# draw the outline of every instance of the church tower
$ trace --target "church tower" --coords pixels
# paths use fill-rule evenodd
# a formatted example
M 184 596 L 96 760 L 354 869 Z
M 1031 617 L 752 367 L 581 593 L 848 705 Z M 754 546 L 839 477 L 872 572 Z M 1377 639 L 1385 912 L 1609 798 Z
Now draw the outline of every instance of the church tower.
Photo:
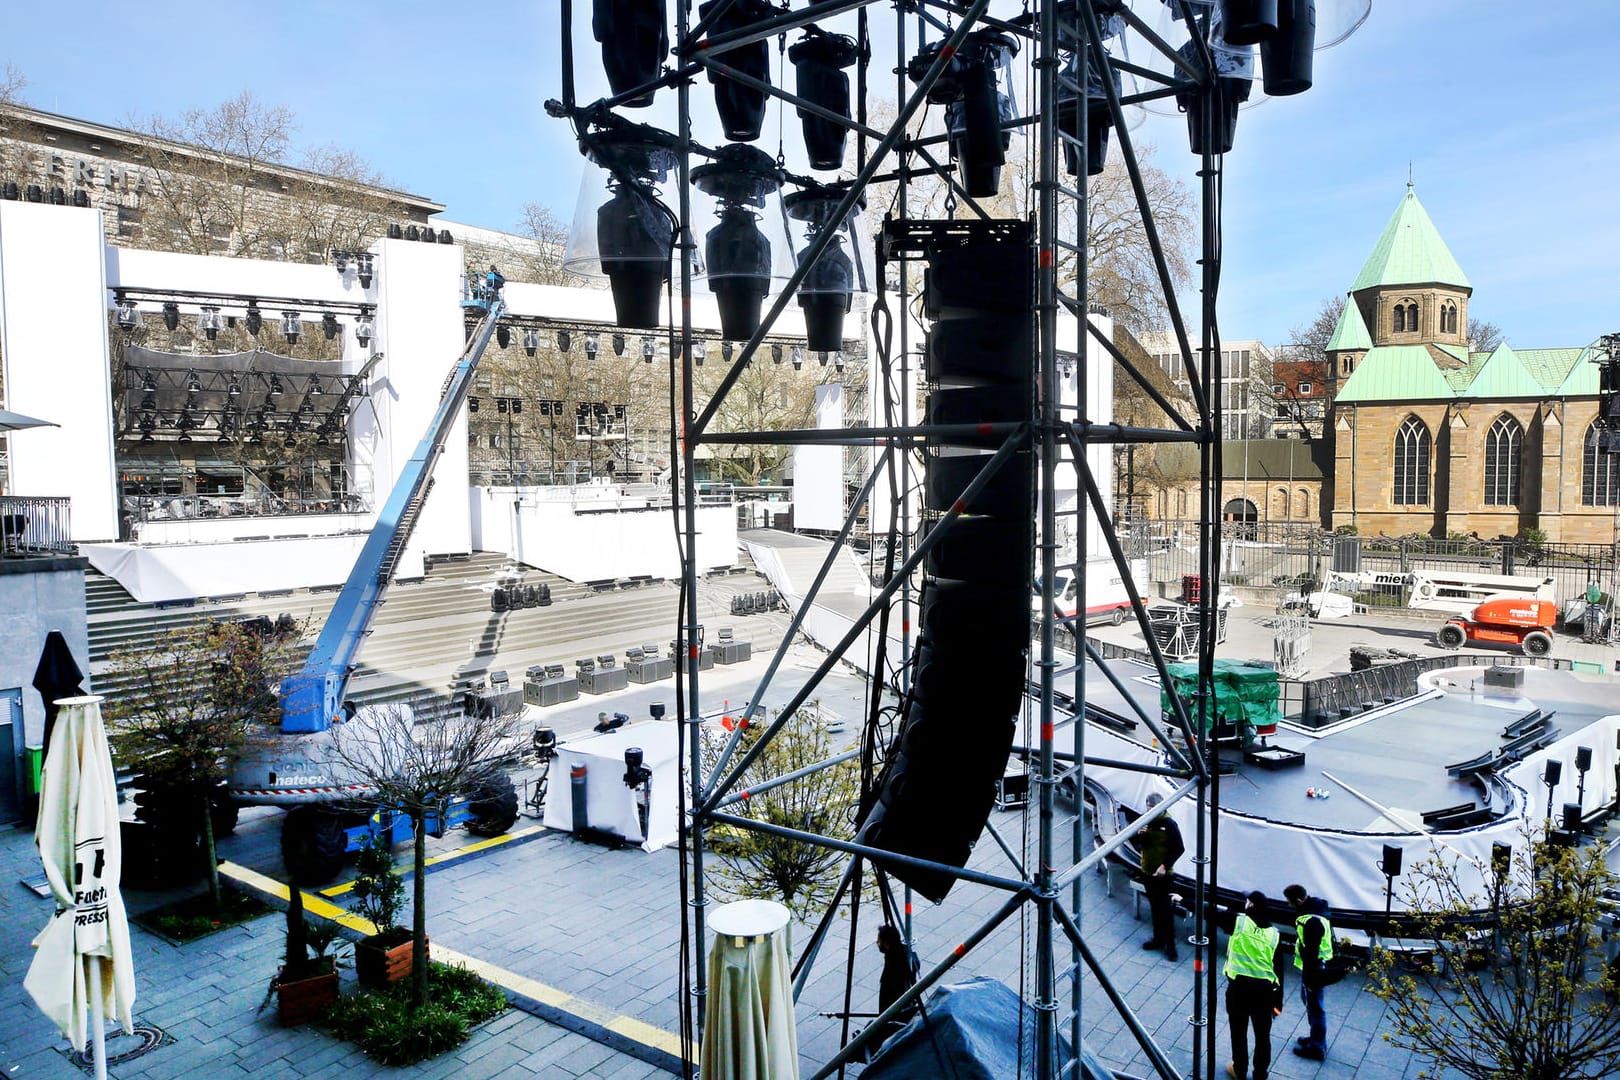
M 1441 344 L 1468 348 L 1468 301 L 1473 289 L 1409 183 L 1405 195 L 1349 291 L 1373 346 Z M 1448 367 L 1445 354 L 1437 352 L 1436 361 Z M 1463 362 L 1451 359 L 1456 367 Z

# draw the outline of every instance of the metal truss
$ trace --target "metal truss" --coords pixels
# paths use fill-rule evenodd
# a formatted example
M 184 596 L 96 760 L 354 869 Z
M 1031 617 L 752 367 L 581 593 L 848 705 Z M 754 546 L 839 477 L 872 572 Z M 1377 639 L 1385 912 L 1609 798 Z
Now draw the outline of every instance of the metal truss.
M 860 1058 L 871 1033 L 923 995 L 1007 920 L 1032 908 L 1034 1043 L 1028 1070 L 1039 1079 L 1095 1073 L 1081 1052 L 1093 1022 L 1082 1006 L 1083 984 L 1102 990 L 1160 1078 L 1183 1076 L 1169 1048 L 1159 1045 L 1087 943 L 1081 894 L 1085 877 L 1155 817 L 1183 798 L 1196 802 L 1198 827 L 1189 851 L 1195 872 L 1193 1014 L 1189 1037 L 1192 1076 L 1216 1075 L 1215 1025 L 1209 1022 L 1218 977 L 1204 909 L 1216 886 L 1218 779 L 1206 724 L 1207 693 L 1184 701 L 1174 690 L 1099 480 L 1086 462 L 1092 447 L 1186 441 L 1200 448 L 1200 686 L 1208 686 L 1214 658 L 1219 536 L 1220 349 L 1215 312 L 1220 263 L 1218 154 L 1201 155 L 1201 303 L 1196 348 L 1177 298 L 1123 110 L 1146 99 L 1218 93 L 1206 37 L 1209 8 L 1177 0 L 1171 5 L 1196 46 L 1178 53 L 1127 7 L 1102 0 L 1031 0 L 1017 19 L 991 18 L 989 0 L 821 0 L 782 10 L 739 31 L 710 32 L 734 0 L 719 0 L 702 19 L 685 0 L 675 0 L 674 64 L 649 85 L 582 107 L 573 100 L 571 44 L 564 44 L 565 99 L 547 109 L 581 128 L 615 123 L 612 108 L 653 88 L 672 88 L 678 100 L 677 299 L 679 325 L 670 327 L 682 470 L 678 508 L 684 544 L 681 666 L 677 694 L 686 753 L 683 905 L 688 1010 L 682 1033 L 695 1038 L 704 1023 L 707 894 L 704 832 L 715 824 L 819 844 L 849 855 L 840 889 L 798 960 L 794 992 L 803 989 L 846 896 L 858 903 L 863 872 L 874 872 L 883 897 L 893 899 L 882 866 L 913 865 L 1006 894 L 1004 903 L 862 1034 L 850 1039 L 814 1076 L 827 1077 Z M 706 711 L 700 679 L 695 454 L 704 443 L 838 443 L 870 446 L 873 468 L 751 700 L 761 702 L 859 514 L 886 476 L 892 491 L 905 489 L 911 454 L 967 426 L 1000 442 L 956 507 L 971 500 L 1019 449 L 1037 452 L 1040 528 L 1036 560 L 1045 612 L 1031 646 L 1035 661 L 1027 698 L 1036 738 L 1028 753 L 1038 849 L 1028 866 L 990 829 L 1011 864 L 1005 874 L 951 867 L 757 820 L 746 813 L 746 796 L 799 780 L 810 768 L 738 791 L 740 779 L 868 628 L 901 625 L 900 690 L 907 690 L 913 581 L 929 549 L 949 530 L 959 508 L 934 520 L 918 542 L 903 497 L 896 502 L 886 578 L 862 616 L 749 748 L 735 732 L 714 763 L 705 764 L 697 728 Z M 719 72 L 858 135 L 855 176 L 833 185 L 844 193 L 834 218 L 843 219 L 876 181 L 899 185 L 898 215 L 907 217 L 907 184 L 922 176 L 945 180 L 963 215 L 992 216 L 953 176 L 942 138 L 910 134 L 932 88 L 970 33 L 986 27 L 1016 38 L 1032 58 L 1036 89 L 1027 112 L 1010 123 L 1035 132 L 1037 410 L 1023 423 L 927 428 L 909 415 L 914 355 L 906 313 L 913 297 L 906 273 L 875 302 L 872 320 L 881 371 L 870 393 L 891 405 L 882 423 L 830 431 L 716 432 L 715 413 L 834 233 L 815 238 L 710 400 L 695 399 L 691 347 L 696 245 L 690 187 L 693 158 L 711 154 L 692 139 L 693 82 L 704 71 Z M 1084 854 L 1081 814 L 1061 837 L 1055 803 L 1060 785 L 1080 802 L 1088 789 L 1085 738 L 1088 678 L 1116 679 L 1077 629 L 1081 655 L 1068 665 L 1060 661 L 1053 589 L 1058 570 L 1074 572 L 1082 585 L 1077 608 L 1085 612 L 1086 529 L 1075 526 L 1076 561 L 1061 564 L 1057 535 L 1066 513 L 1081 527 L 1089 514 L 1128 589 L 1135 618 L 1171 700 L 1165 716 L 1139 715 L 1165 752 L 1162 765 L 1141 769 L 1174 780 L 1174 795 Z M 1086 159 L 1086 126 L 1060 131 L 1059 102 L 1077 96 L 1085 110 L 1088 69 L 1099 72 L 1118 153 L 1130 177 L 1170 324 L 1189 374 L 1192 409 L 1160 396 L 1147 376 L 1088 320 L 1087 179 L 1062 174 L 1066 148 Z M 859 97 L 853 122 L 727 64 L 730 51 L 839 15 L 855 14 L 864 46 L 870 18 L 892 7 L 899 62 L 898 115 L 886 129 L 867 126 Z M 1094 421 L 1099 403 L 1086 400 L 1087 375 L 1098 364 L 1137 384 L 1169 417 L 1163 428 Z M 1102 18 L 1122 17 L 1163 56 L 1166 75 L 1110 56 L 1104 47 Z M 926 38 L 944 42 L 925 71 L 906 86 L 907 48 Z M 1081 326 L 1077 351 L 1059 354 L 1059 313 L 1072 315 Z M 1078 364 L 1078 404 L 1060 404 L 1060 366 Z M 883 752 L 871 743 L 883 678 L 873 671 L 867 755 Z M 1075 510 L 1059 512 L 1060 477 L 1081 495 Z M 1144 89 L 1125 95 L 1111 76 L 1127 71 Z M 1077 1059 L 1060 1069 L 1058 1044 L 1065 1035 Z M 870 54 L 862 52 L 857 85 L 864 96 Z M 1073 731 L 1073 751 L 1058 747 L 1058 731 Z M 563 0 L 565 38 L 573 4 Z M 849 760 L 845 753 L 811 769 Z

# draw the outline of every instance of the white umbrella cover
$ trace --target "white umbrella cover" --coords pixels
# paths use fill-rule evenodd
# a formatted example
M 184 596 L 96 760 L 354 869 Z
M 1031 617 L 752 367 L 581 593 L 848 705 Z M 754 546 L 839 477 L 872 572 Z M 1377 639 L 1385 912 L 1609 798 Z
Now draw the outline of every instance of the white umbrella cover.
M 706 1080 L 797 1080 L 800 1074 L 791 975 L 790 912 L 778 902 L 754 899 L 716 906 L 707 924 L 716 936 L 708 960 L 708 998 L 701 1049 L 701 1076 Z
M 33 943 L 36 953 L 23 984 L 40 1008 L 79 1050 L 84 1047 L 93 994 L 99 995 L 95 1012 L 116 1015 L 126 1033 L 133 1032 L 134 977 L 126 914 L 119 889 L 121 854 L 115 777 L 97 695 L 63 698 L 46 759 L 35 839 L 58 910 Z

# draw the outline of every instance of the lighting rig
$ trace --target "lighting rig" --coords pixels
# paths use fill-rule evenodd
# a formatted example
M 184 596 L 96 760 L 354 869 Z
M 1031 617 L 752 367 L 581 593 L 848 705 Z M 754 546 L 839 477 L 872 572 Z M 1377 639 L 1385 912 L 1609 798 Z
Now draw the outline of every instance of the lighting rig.
M 1033 963 L 1021 992 L 1034 1005 L 1033 1076 L 1059 1076 L 1061 996 L 1069 997 L 1068 1046 L 1087 1046 L 1079 1005 L 1082 983 L 1101 984 L 1158 1076 L 1182 1075 L 1135 1016 L 1127 993 L 1091 956 L 1078 922 L 1084 873 L 1103 857 L 1053 825 L 1058 774 L 1082 790 L 1086 768 L 1059 750 L 1054 618 L 1044 617 L 1033 647 L 1038 690 L 1026 699 L 1024 642 L 1033 570 L 1045 612 L 1052 612 L 1058 545 L 1034 541 L 1059 535 L 1059 490 L 1072 490 L 1126 580 L 1139 626 L 1148 627 L 1092 458 L 1122 442 L 1187 442 L 1199 448 L 1203 580 L 1217 581 L 1221 352 L 1214 311 L 1219 276 L 1221 155 L 1234 148 L 1240 105 L 1309 88 L 1312 50 L 1341 41 L 1365 19 L 1371 0 L 1032 0 L 1011 14 L 992 16 L 990 0 L 819 0 L 792 6 L 745 0 L 666 5 L 665 0 L 592 0 L 590 21 L 612 96 L 589 103 L 576 100 L 574 0 L 562 0 L 563 88 L 546 112 L 571 124 L 588 165 L 564 266 L 609 280 L 619 327 L 657 329 L 661 294 L 672 289 L 670 338 L 679 350 L 680 503 L 687 555 L 678 641 L 701 641 L 694 455 L 704 443 L 869 443 L 877 460 L 834 543 L 842 546 L 882 476 L 898 494 L 921 478 L 923 521 L 903 498 L 891 497 L 890 565 L 876 596 L 845 639 L 746 750 L 735 736 L 709 761 L 689 739 L 690 819 L 681 856 L 693 893 L 683 911 L 693 950 L 683 967 L 693 1031 L 704 1031 L 706 882 L 703 837 L 709 825 L 779 834 L 835 848 L 850 857 L 845 879 L 796 960 L 795 992 L 803 989 L 834 926 L 857 927 L 834 913 L 875 872 L 887 917 L 910 928 L 910 889 L 944 900 L 954 885 L 1003 890 L 1009 898 L 861 1035 L 845 1029 L 816 1080 L 865 1055 L 870 1037 L 1027 904 Z M 875 773 L 863 790 L 855 840 L 786 830 L 749 815 L 738 782 L 863 630 L 874 629 L 881 671 L 892 620 L 899 628 L 900 731 L 885 730 L 875 703 L 862 739 Z M 840 319 L 869 307 L 876 350 L 874 423 L 835 431 L 718 431 L 718 410 L 791 301 L 804 308 L 811 350 L 837 356 Z M 1191 409 L 1169 402 L 1089 319 L 1086 182 L 1113 155 L 1130 179 L 1193 401 Z M 1204 700 L 1170 691 L 1163 720 L 1144 717 L 1162 751 L 1145 769 L 1170 787 L 1159 813 L 1178 812 L 1193 830 L 1193 1076 L 1214 1075 L 1216 977 L 1203 905 L 1219 894 L 1212 822 L 1218 821 L 1219 781 Z M 1185 111 L 1191 151 L 1200 158 L 1201 338 L 1191 335 L 1169 274 L 1130 133 L 1140 108 Z M 967 866 L 968 851 L 990 825 L 983 777 L 999 777 L 1017 712 L 1031 714 L 1029 769 L 1039 799 L 1031 843 L 998 871 Z M 1083 388 L 1096 365 L 1110 365 L 1154 399 L 1170 420 L 1154 431 L 1095 421 Z M 894 8 L 896 49 L 896 119 L 882 130 L 866 122 L 872 10 Z M 701 407 L 691 388 L 707 350 L 691 324 L 690 299 L 702 288 L 715 296 L 736 360 Z M 982 201 L 1002 191 L 1011 133 L 1022 130 L 1034 141 L 1030 223 L 997 221 Z M 803 176 L 755 146 L 771 104 L 797 111 L 811 173 L 849 167 L 844 177 Z M 945 791 L 965 755 L 976 780 L 934 820 L 906 803 L 906 791 Z M 872 182 L 896 185 L 892 216 L 875 251 L 859 216 Z M 1199 609 L 1201 684 L 1213 670 L 1216 588 L 1205 587 Z M 909 191 L 922 184 L 947 191 L 947 220 L 911 221 Z M 676 719 L 690 722 L 704 713 L 696 651 L 689 652 Z M 665 132 L 620 115 L 674 97 L 676 126 Z M 926 104 L 944 106 L 945 134 L 912 134 Z M 988 651 L 978 684 L 962 680 L 976 632 Z M 1059 352 L 1058 311 L 1080 322 L 1079 345 Z M 919 299 L 934 332 L 914 344 L 910 313 Z M 1087 664 L 1078 664 L 1066 697 L 1083 703 Z M 1077 372 L 1078 398 L 1058 393 L 1064 365 Z M 769 43 L 800 35 L 773 71 Z M 928 395 L 923 417 L 910 415 L 919 382 Z M 1166 686 L 1165 659 L 1149 633 L 1149 649 Z M 718 147 L 696 138 L 696 126 L 722 134 Z M 750 700 L 766 696 L 781 653 Z M 908 268 L 930 274 L 919 297 Z M 1013 90 L 1031 84 L 1025 112 Z M 842 141 L 857 134 L 852 164 Z

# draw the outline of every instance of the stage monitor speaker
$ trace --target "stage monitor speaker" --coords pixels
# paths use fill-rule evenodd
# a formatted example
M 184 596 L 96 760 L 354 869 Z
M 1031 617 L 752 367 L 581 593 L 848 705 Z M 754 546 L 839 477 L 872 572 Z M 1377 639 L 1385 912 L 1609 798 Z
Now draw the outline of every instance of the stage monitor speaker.
M 1582 806 L 1578 803 L 1564 803 L 1562 809 L 1562 827 L 1565 832 L 1578 833 L 1582 828 Z
M 1575 764 L 1577 771 L 1584 773 L 1592 768 L 1593 749 L 1588 746 L 1579 746 L 1576 751 Z
M 1381 870 L 1384 875 L 1391 878 L 1399 877 L 1402 871 L 1403 855 L 1403 849 L 1386 843 L 1383 847 L 1383 857 L 1381 865 Z
M 1555 786 L 1560 782 L 1562 773 L 1562 762 L 1554 759 L 1548 759 L 1545 764 L 1543 783 L 1551 787 Z
M 937 869 L 877 859 L 877 864 L 929 900 L 943 901 L 957 878 L 949 868 L 964 867 L 992 811 L 1008 760 L 1026 682 L 1034 496 L 1033 456 L 1026 447 L 1012 453 L 955 520 L 933 525 L 940 530 L 927 556 L 916 665 L 900 731 L 890 748 L 873 797 L 862 808 L 861 842 L 901 856 L 941 864 Z M 974 426 L 1029 421 L 1034 406 L 1033 247 L 1027 222 L 955 222 L 932 242 L 923 306 L 934 321 L 927 347 L 929 377 L 939 384 L 923 407 L 927 425 L 965 425 L 968 434 L 928 435 L 932 447 L 999 448 L 1007 436 L 971 430 Z M 986 455 L 933 455 L 926 458 L 924 484 L 928 509 L 938 515 L 957 507 L 961 494 L 987 463 Z

